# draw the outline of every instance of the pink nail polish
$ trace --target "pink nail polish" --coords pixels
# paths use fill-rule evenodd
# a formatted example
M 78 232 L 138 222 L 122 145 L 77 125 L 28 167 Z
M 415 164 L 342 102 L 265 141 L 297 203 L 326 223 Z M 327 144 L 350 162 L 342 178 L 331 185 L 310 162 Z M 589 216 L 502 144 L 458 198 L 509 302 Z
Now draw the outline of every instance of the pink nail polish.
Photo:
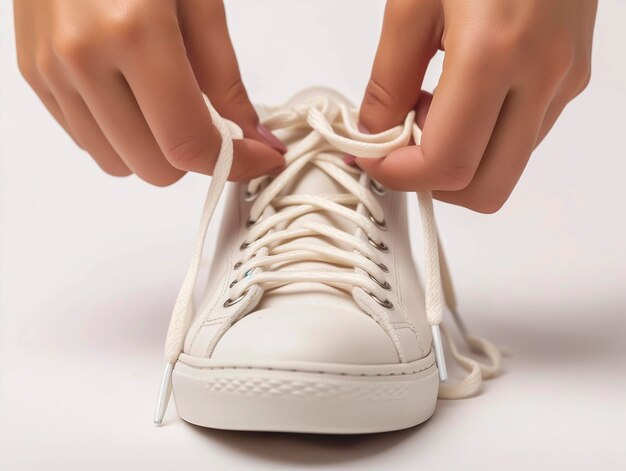
M 363 124 L 359 123 L 357 125 L 357 129 L 361 132 L 365 134 L 371 134 L 371 133 Z
M 259 123 L 257 126 L 257 131 L 262 138 L 268 145 L 276 150 L 283 154 L 288 151 L 287 150 L 286 146 L 272 133 L 268 127 L 264 125 Z
M 345 154 L 344 157 L 344 163 L 346 163 L 348 165 L 356 165 L 356 157 L 353 155 L 349 154 Z

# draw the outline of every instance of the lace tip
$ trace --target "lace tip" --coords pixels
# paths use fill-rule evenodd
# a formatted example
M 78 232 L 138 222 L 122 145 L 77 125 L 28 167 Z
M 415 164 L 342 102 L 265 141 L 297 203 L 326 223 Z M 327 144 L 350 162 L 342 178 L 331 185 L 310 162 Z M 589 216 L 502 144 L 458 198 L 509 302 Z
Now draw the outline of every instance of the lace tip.
M 153 422 L 157 426 L 162 425 L 164 416 L 165 414 L 171 393 L 171 380 L 174 367 L 174 363 L 167 363 L 164 370 L 159 393 L 158 399 Z
M 439 376 L 441 382 L 445 382 L 448 380 L 448 376 L 443 347 L 443 344 L 441 332 L 439 325 L 432 325 L 431 328 L 433 347 L 435 355 Z

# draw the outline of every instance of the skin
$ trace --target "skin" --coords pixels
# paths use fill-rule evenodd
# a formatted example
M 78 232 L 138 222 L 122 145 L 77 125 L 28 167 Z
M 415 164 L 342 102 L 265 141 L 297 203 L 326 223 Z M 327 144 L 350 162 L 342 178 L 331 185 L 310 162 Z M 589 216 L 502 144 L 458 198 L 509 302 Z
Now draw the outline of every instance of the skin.
M 417 109 L 417 122 L 423 130 L 422 143 L 397 150 L 380 160 L 355 159 L 357 164 L 385 186 L 402 191 L 433 190 L 435 198 L 485 213 L 493 213 L 502 207 L 519 179 L 534 148 L 541 142 L 565 107 L 589 83 L 592 37 L 598 0 L 391 0 L 387 1 L 381 38 L 360 112 L 361 130 L 376 133 L 401 123 L 410 109 Z M 116 0 L 15 0 L 14 5 L 19 69 L 54 117 L 106 172 L 120 176 L 132 173 L 155 185 L 170 185 L 188 171 L 211 174 L 221 143 L 203 101 L 202 92 L 208 96 L 221 115 L 241 125 L 246 139 L 235 142 L 235 161 L 230 180 L 245 181 L 262 174 L 279 172 L 284 167 L 284 146 L 268 130 L 258 126 L 258 118 L 248 98 L 227 29 L 223 4 L 220 0 Z M 446 50 L 442 75 L 433 96 L 419 89 L 429 62 L 438 49 Z
M 206 94 L 221 115 L 240 124 L 246 138 L 234 142 L 234 163 L 230 179 L 244 181 L 263 174 L 279 172 L 284 166 L 284 145 L 265 128 L 258 126 L 258 117 L 248 98 L 227 29 L 223 4 L 217 0 L 138 0 L 112 1 L 90 0 L 15 0 L 14 7 L 18 61 L 21 72 L 53 116 L 83 149 L 87 151 L 105 172 L 118 176 L 133 174 L 154 185 L 165 186 L 177 181 L 188 171 L 211 174 L 221 145 L 220 135 L 213 125 L 202 95 Z
M 360 110 L 361 127 L 364 132 L 379 132 L 400 123 L 411 109 L 416 108 L 418 123 L 423 131 L 421 143 L 394 151 L 384 159 L 374 160 L 356 159 L 358 165 L 384 185 L 397 190 L 432 190 L 437 199 L 485 213 L 492 213 L 500 209 L 514 189 L 534 149 L 548 133 L 567 104 L 587 86 L 590 78 L 591 48 L 597 0 L 389 0 L 386 5 L 382 34 L 368 86 Z M 433 96 L 419 90 L 430 60 L 439 48 L 445 51 L 443 72 Z

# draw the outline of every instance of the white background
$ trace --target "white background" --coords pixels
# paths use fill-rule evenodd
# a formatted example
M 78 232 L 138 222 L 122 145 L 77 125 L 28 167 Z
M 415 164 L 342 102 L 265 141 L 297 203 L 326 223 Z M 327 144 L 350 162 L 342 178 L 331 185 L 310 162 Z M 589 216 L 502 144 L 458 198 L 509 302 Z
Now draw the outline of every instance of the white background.
M 132 178 L 115 179 L 100 172 L 87 155 L 80 152 L 46 112 L 16 71 L 10 1 L 1 0 L 0 26 L 1 56 L 0 134 L 2 211 L 1 220 L 0 468 L 5 469 L 197 469 L 293 469 L 298 467 L 337 469 L 625 469 L 624 432 L 626 425 L 626 272 L 624 188 L 626 169 L 626 65 L 624 59 L 626 1 L 604 0 L 599 8 L 594 51 L 594 72 L 590 88 L 570 106 L 534 156 L 514 195 L 500 213 L 488 217 L 439 203 L 438 218 L 468 325 L 511 350 L 503 376 L 486 384 L 484 395 L 468 400 L 440 403 L 434 418 L 422 426 L 402 432 L 360 437 L 339 437 L 244 433 L 203 430 L 180 421 L 171 406 L 162 429 L 153 428 L 151 418 L 162 366 L 162 344 L 173 301 L 188 261 L 208 178 L 190 175 L 171 188 L 157 189 Z M 302 88 L 318 83 L 335 87 L 358 103 L 367 78 L 380 28 L 382 1 L 337 1 L 241 0 L 227 2 L 233 38 L 250 95 L 258 102 L 280 103 Z M 438 67 L 433 67 L 426 85 L 433 89 Z

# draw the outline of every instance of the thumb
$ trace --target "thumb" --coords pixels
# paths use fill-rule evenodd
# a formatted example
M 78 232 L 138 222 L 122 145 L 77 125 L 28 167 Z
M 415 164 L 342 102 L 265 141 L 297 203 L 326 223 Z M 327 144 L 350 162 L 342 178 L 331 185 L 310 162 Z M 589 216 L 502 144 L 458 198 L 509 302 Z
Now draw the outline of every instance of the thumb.
M 363 128 L 373 133 L 381 132 L 401 123 L 405 118 L 408 112 L 416 106 L 420 93 L 422 81 L 430 60 L 438 49 L 440 36 L 439 31 L 440 2 L 433 0 L 421 0 L 420 2 L 404 1 L 389 1 L 386 5 L 381 36 L 368 85 L 361 106 L 359 119 Z

